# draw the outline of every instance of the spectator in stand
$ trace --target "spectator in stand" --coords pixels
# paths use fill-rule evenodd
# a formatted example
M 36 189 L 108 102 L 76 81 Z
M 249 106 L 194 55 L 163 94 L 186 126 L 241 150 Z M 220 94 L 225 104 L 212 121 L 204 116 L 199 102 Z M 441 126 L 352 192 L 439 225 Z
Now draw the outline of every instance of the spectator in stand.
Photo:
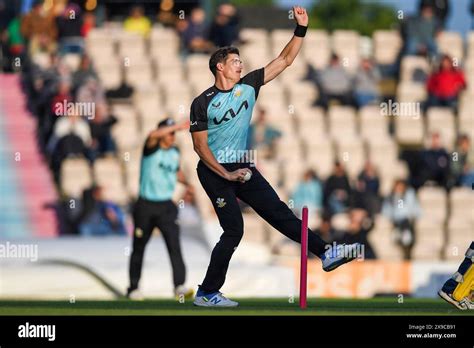
M 34 56 L 37 52 L 44 51 L 50 53 L 54 52 L 56 48 L 57 28 L 52 12 L 44 9 L 43 0 L 35 0 L 32 10 L 22 18 L 21 25 L 21 32 L 23 36 L 28 42 L 30 56 Z
M 326 213 L 330 215 L 347 212 L 346 211 L 349 207 L 351 192 L 350 184 L 344 166 L 338 161 L 335 162 L 333 172 L 325 182 L 323 194 L 323 205 Z
M 361 63 L 356 73 L 354 80 L 354 97 L 357 107 L 361 108 L 366 105 L 377 102 L 380 94 L 379 91 L 379 83 L 381 79 L 381 75 L 380 72 L 370 59 L 364 58 Z
M 368 233 L 372 230 L 374 225 L 373 218 L 365 209 L 359 208 L 351 209 L 349 213 L 349 225 L 340 238 L 335 240 L 337 243 L 344 244 L 361 243 L 359 244 L 364 245 L 363 255 L 361 256 L 366 260 L 376 259 L 376 255 L 368 239 Z
M 420 13 L 417 17 L 409 18 L 406 24 L 406 31 L 405 54 L 408 55 L 420 55 L 432 57 L 436 56 L 438 49 L 435 40 L 435 36 L 439 33 L 441 26 L 438 20 L 434 15 L 433 5 L 423 4 L 420 10 Z
M 404 259 L 409 260 L 411 257 L 411 250 L 415 240 L 415 221 L 421 214 L 421 210 L 415 192 L 412 188 L 408 187 L 405 181 L 400 179 L 395 182 L 391 193 L 385 200 L 383 204 L 382 211 L 383 215 L 390 219 L 395 229 L 397 243 L 402 247 L 404 255 Z
M 72 87 L 73 95 L 77 95 L 78 89 L 86 83 L 90 79 L 98 80 L 98 76 L 92 64 L 90 57 L 84 54 L 81 58 L 81 62 L 78 70 L 73 73 L 72 78 Z
M 320 212 L 322 208 L 322 202 L 323 198 L 322 185 L 317 176 L 315 171 L 311 169 L 307 169 L 304 174 L 302 181 L 299 182 L 291 196 L 293 203 L 293 209 L 299 216 L 303 207 L 307 206 L 310 212 L 310 214 Z
M 81 28 L 81 36 L 85 38 L 86 38 L 91 30 L 96 27 L 96 17 L 94 13 L 92 12 L 85 12 L 83 16 L 83 24 Z
M 379 192 L 380 184 L 379 176 L 371 161 L 367 161 L 364 166 L 362 171 L 358 177 L 358 183 L 359 191 L 362 193 L 367 204 L 366 210 L 372 215 L 379 212 L 380 208 L 380 196 Z
M 212 44 L 209 40 L 208 35 L 208 29 L 205 22 L 205 13 L 203 9 L 198 7 L 199 8 L 195 8 L 191 11 L 190 20 L 188 21 L 181 21 L 179 25 L 178 24 L 178 29 L 181 33 L 182 47 L 185 54 L 194 53 L 209 53 L 212 49 Z
M 55 117 L 60 116 L 64 116 L 59 113 L 58 110 L 62 110 L 64 103 L 72 102 L 73 98 L 71 94 L 71 83 L 69 79 L 61 79 L 58 84 L 57 93 L 53 97 L 51 103 L 51 114 Z
M 470 146 L 470 140 L 467 134 L 461 134 L 457 140 L 455 151 L 451 155 L 450 171 L 451 171 L 451 186 L 463 186 L 472 187 L 474 180 L 474 153 Z
M 217 13 L 212 24 L 211 23 L 209 38 L 217 48 L 218 47 L 230 46 L 238 40 L 239 36 L 239 20 L 237 16 L 237 12 L 235 6 L 231 4 L 221 4 L 218 8 Z
M 421 161 L 422 167 L 420 175 L 421 177 L 421 185 L 424 185 L 428 181 L 433 181 L 438 185 L 447 188 L 449 173 L 449 156 L 445 148 L 443 147 L 440 134 L 436 132 L 431 134 L 429 147 L 421 151 Z
M 95 105 L 102 104 L 106 102 L 105 96 L 105 92 L 98 80 L 90 76 L 83 85 L 78 89 L 76 97 L 76 102 L 81 103 L 92 103 Z
M 99 186 L 95 186 L 90 189 L 85 190 L 83 194 L 83 210 L 79 222 L 79 233 L 84 236 L 97 236 L 120 235 L 126 235 L 125 215 L 119 206 L 114 203 L 106 201 L 103 197 L 102 188 Z
M 144 14 L 144 8 L 141 6 L 133 6 L 130 12 L 130 16 L 124 21 L 124 30 L 132 33 L 136 33 L 142 35 L 143 37 L 147 37 L 151 30 L 151 22 Z
M 111 129 L 113 125 L 117 123 L 117 118 L 108 112 L 108 108 L 106 104 L 97 104 L 95 111 L 95 117 L 90 120 L 90 124 L 92 140 L 92 156 L 94 159 L 99 156 L 101 156 L 112 153 L 115 153 L 116 149 L 116 145 L 114 140 L 111 134 Z
M 434 13 L 440 24 L 444 29 L 445 25 L 446 19 L 448 17 L 449 11 L 449 1 L 447 0 L 421 0 L 419 8 L 421 9 L 424 5 L 432 6 L 434 10 Z
M 248 133 L 248 149 L 258 150 L 259 154 L 260 155 L 267 159 L 271 159 L 275 157 L 276 154 L 275 147 L 277 139 L 281 137 L 282 133 L 275 128 L 267 124 L 266 119 L 266 110 L 260 107 L 258 110 L 258 115 L 254 124 L 250 125 Z
M 9 23 L 5 33 L 8 48 L 7 52 L 10 56 L 17 57 L 21 57 L 24 51 L 24 40 L 20 29 L 21 25 L 21 21 L 19 17 L 16 17 Z
M 336 54 L 333 54 L 330 60 L 329 66 L 321 72 L 318 81 L 320 94 L 319 99 L 316 104 L 321 106 L 327 109 L 329 103 L 332 98 L 344 105 L 353 105 L 352 96 L 352 83 L 351 78 L 347 71 L 341 66 L 339 58 Z
M 53 133 L 47 145 L 47 150 L 50 156 L 50 162 L 56 183 L 60 183 L 60 170 L 62 162 L 67 158 L 71 156 L 82 156 L 90 158 L 90 154 L 92 142 L 91 131 L 88 123 L 81 116 L 76 115 L 72 116 L 61 116 L 56 122 L 54 126 Z
M 456 68 L 453 64 L 451 57 L 447 55 L 443 55 L 438 70 L 429 76 L 427 83 L 427 88 L 429 95 L 427 103 L 427 107 L 441 106 L 450 107 L 456 109 L 458 97 L 461 91 L 466 87 L 466 83 L 464 75 L 462 71 Z
M 82 12 L 79 6 L 75 4 L 68 4 L 60 15 L 56 19 L 56 25 L 58 30 L 59 52 L 60 54 L 75 53 L 81 54 L 84 49 L 84 40 L 81 33 L 83 25 L 83 21 Z

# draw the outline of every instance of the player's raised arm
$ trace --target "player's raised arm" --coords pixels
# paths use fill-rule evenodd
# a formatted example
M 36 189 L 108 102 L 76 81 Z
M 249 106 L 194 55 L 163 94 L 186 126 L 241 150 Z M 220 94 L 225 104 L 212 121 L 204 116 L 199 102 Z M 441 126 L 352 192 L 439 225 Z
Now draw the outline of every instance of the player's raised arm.
M 270 62 L 264 69 L 264 82 L 265 84 L 275 78 L 289 66 L 290 66 L 296 57 L 300 50 L 302 45 L 304 36 L 305 36 L 308 24 L 308 16 L 305 8 L 297 6 L 293 7 L 293 11 L 297 25 L 294 35 L 277 58 Z
M 161 127 L 150 132 L 146 142 L 146 146 L 147 148 L 151 148 L 157 145 L 160 139 L 167 135 L 168 134 L 176 131 L 183 130 L 187 129 L 189 126 L 189 122 L 190 121 L 187 120 L 183 121 L 183 122 L 168 126 Z

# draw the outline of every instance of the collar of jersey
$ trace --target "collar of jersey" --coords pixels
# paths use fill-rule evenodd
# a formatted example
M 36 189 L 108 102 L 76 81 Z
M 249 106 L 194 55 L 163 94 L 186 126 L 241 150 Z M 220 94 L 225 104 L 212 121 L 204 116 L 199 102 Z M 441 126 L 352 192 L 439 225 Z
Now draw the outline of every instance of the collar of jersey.
M 227 93 L 232 91 L 235 86 L 230 89 L 226 90 L 223 90 L 219 89 L 216 85 L 212 86 L 218 91 L 222 93 Z

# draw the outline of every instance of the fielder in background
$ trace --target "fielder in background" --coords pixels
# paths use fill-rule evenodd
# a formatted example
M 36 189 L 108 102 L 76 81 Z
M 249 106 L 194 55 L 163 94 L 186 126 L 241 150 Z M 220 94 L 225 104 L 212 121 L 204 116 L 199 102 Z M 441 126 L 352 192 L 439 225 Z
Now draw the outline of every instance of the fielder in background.
M 447 280 L 442 288 L 438 293 L 440 297 L 459 309 L 463 310 L 474 309 L 473 297 L 474 289 L 474 269 L 473 265 L 474 259 L 474 240 L 465 254 L 465 258 L 459 267 L 457 272 L 448 280 Z
M 180 155 L 179 151 L 175 145 L 175 132 L 189 128 L 189 121 L 176 124 L 170 117 L 158 123 L 158 128 L 150 133 L 145 142 L 141 164 L 139 197 L 134 207 L 133 214 L 134 221 L 133 248 L 129 267 L 130 285 L 126 294 L 129 299 L 142 300 L 143 296 L 138 289 L 138 284 L 140 279 L 145 248 L 155 227 L 159 228 L 163 236 L 170 257 L 173 274 L 175 296 L 193 297 L 193 291 L 184 287 L 186 272 L 181 250 L 180 241 L 180 229 L 177 223 L 178 209 L 172 200 L 176 185 L 178 181 L 191 189 L 179 167 Z
M 200 159 L 197 168 L 198 177 L 204 189 L 211 200 L 223 231 L 219 241 L 213 249 L 205 278 L 200 286 L 193 303 L 198 306 L 213 307 L 236 307 L 238 303 L 223 296 L 220 290 L 224 283 L 231 258 L 244 233 L 243 219 L 237 198 L 244 201 L 272 226 L 295 242 L 301 242 L 301 222 L 280 198 L 268 182 L 261 174 L 249 158 L 253 157 L 247 147 L 247 138 L 253 109 L 261 86 L 271 81 L 291 65 L 301 48 L 308 24 L 308 16 L 304 8 L 294 6 L 293 11 L 297 24 L 294 35 L 277 58 L 264 67 L 250 72 L 241 78 L 242 66 L 238 48 L 232 47 L 222 47 L 212 54 L 209 63 L 209 67 L 215 78 L 215 84 L 196 97 L 191 105 L 190 126 L 194 148 Z M 345 252 L 333 253 L 316 233 L 308 232 L 308 246 L 310 251 L 321 258 L 324 270 L 330 271 L 357 257 L 355 250 L 360 246 L 355 244 L 344 246 Z

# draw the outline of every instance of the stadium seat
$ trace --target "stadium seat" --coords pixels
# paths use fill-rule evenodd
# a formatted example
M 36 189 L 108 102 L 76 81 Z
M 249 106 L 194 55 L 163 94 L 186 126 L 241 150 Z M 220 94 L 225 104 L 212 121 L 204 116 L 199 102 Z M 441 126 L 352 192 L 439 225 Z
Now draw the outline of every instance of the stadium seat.
M 360 132 L 361 137 L 368 142 L 372 139 L 376 139 L 380 142 L 384 139 L 389 139 L 388 126 L 389 117 L 381 114 L 380 107 L 373 105 L 363 107 L 359 110 Z
M 473 191 L 469 188 L 465 187 L 456 187 L 451 190 L 449 198 L 450 204 L 450 223 L 463 220 L 468 220 L 473 224 L 474 218 L 474 195 Z
M 436 38 L 437 43 L 439 52 L 444 54 L 448 54 L 452 59 L 457 59 L 460 64 L 463 59 L 463 55 L 464 51 L 463 41 L 461 36 L 459 32 L 454 32 L 442 31 Z
M 345 106 L 331 106 L 328 111 L 328 119 L 329 133 L 333 139 L 337 140 L 348 140 L 348 141 L 357 137 L 356 122 L 356 112 L 354 108 Z
M 424 84 L 408 81 L 403 81 L 398 84 L 397 90 L 397 101 L 405 103 L 410 102 L 414 102 L 419 103 L 425 101 L 427 97 L 427 92 Z
M 310 107 L 313 103 L 318 97 L 318 91 L 314 83 L 306 81 L 302 81 L 298 83 L 294 83 L 285 85 L 285 89 L 288 95 L 290 105 L 297 106 L 302 105 Z
M 93 167 L 93 171 L 96 184 L 103 187 L 103 191 L 104 199 L 123 205 L 127 203 L 128 199 L 128 194 L 125 189 L 124 176 L 123 178 L 122 168 L 119 161 L 111 156 L 106 158 L 100 158 L 96 160 Z
M 320 143 L 313 143 L 308 146 L 308 149 L 305 163 L 310 167 L 315 169 L 317 173 L 321 178 L 326 179 L 331 173 L 334 165 L 335 155 L 331 141 L 326 141 L 322 139 Z
M 125 170 L 126 188 L 128 194 L 132 199 L 136 199 L 138 197 L 139 189 L 140 167 L 140 163 L 142 154 L 142 150 L 143 149 L 139 148 L 134 150 L 129 151 L 128 157 L 122 156 L 123 166 Z
M 423 186 L 418 191 L 418 197 L 423 213 L 423 217 L 438 225 L 443 225 L 446 219 L 447 215 L 447 198 L 445 189 L 440 187 L 435 187 Z
M 311 146 L 311 144 L 318 144 L 323 141 L 331 141 L 327 137 L 327 129 L 323 110 L 320 108 L 297 108 L 296 112 L 298 124 L 299 134 L 305 146 Z
M 401 261 L 403 257 L 401 247 L 396 244 L 394 240 L 393 227 L 389 220 L 381 215 L 377 215 L 375 221 L 374 229 L 368 234 L 368 240 L 373 248 L 377 258 L 388 261 Z
M 124 66 L 125 78 L 126 82 L 132 86 L 138 89 L 146 88 L 150 88 L 154 83 L 155 77 L 152 65 L 150 61 L 144 60 L 140 62 L 135 63 L 132 58 L 129 65 Z
M 374 50 L 374 59 L 377 64 L 387 65 L 395 63 L 402 45 L 402 40 L 398 31 L 394 30 L 377 30 L 373 32 Z
M 424 128 L 423 121 L 421 117 L 402 116 L 396 116 L 395 119 L 395 132 L 397 141 L 401 144 L 416 145 L 421 145 L 423 141 L 424 133 Z
M 448 108 L 441 108 L 437 107 L 428 109 L 427 114 L 427 132 L 430 133 L 436 132 L 440 133 L 442 140 L 443 144 L 449 149 L 453 148 L 456 136 L 455 122 L 455 118 L 452 109 Z
M 416 234 L 416 239 L 412 251 L 412 258 L 416 260 L 439 260 L 442 255 L 442 249 L 445 244 L 444 232 L 443 225 L 427 216 L 423 215 L 423 217 L 417 220 L 415 228 Z
M 405 56 L 401 62 L 401 81 L 412 81 L 415 70 L 419 69 L 423 72 L 428 76 L 431 69 L 428 62 L 426 58 L 418 56 Z
M 116 144 L 119 151 L 126 151 L 140 145 L 142 139 L 140 135 L 137 119 L 136 117 L 125 117 L 123 118 L 119 118 L 119 122 L 113 125 L 111 132 Z
M 327 32 L 323 30 L 309 29 L 305 38 L 305 43 L 303 46 L 303 53 L 306 60 L 309 63 L 316 69 L 322 69 L 326 67 L 329 61 L 331 53 L 331 44 L 329 36 Z
M 102 65 L 95 64 L 95 66 L 97 73 L 102 85 L 106 89 L 114 89 L 119 87 L 122 81 L 122 67 L 117 59 L 113 58 L 109 58 L 108 62 Z
M 86 159 L 82 158 L 67 158 L 62 162 L 60 175 L 61 179 L 60 186 L 63 194 L 68 197 L 73 197 L 77 198 L 81 197 L 84 190 L 92 186 L 93 181 L 91 169 L 89 163 Z
M 79 69 L 81 62 L 81 55 L 77 54 L 69 53 L 70 54 L 65 54 L 62 58 L 62 62 L 69 68 L 72 73 L 73 73 Z
M 361 171 L 365 162 L 366 157 L 362 141 L 359 139 L 355 139 L 351 141 L 343 141 L 341 137 L 340 139 L 334 139 L 338 142 L 336 143 L 337 151 L 337 157 L 339 160 L 345 167 L 347 171 L 348 175 L 351 179 L 355 179 Z
M 359 33 L 355 31 L 351 30 L 335 30 L 332 35 L 332 50 L 339 56 L 342 65 L 346 67 L 350 71 L 355 71 L 359 65 Z

